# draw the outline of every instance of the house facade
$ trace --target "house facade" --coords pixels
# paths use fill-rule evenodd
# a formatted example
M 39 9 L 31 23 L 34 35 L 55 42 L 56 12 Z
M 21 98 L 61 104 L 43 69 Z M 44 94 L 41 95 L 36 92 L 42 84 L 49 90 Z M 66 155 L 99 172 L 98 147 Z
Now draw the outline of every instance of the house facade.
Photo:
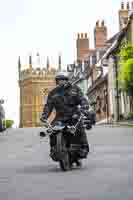
M 114 121 L 117 121 L 127 117 L 129 112 L 133 112 L 133 107 L 131 103 L 131 101 L 132 97 L 128 96 L 128 94 L 122 91 L 121 85 L 119 84 L 118 77 L 119 72 L 120 68 L 119 63 L 119 53 L 121 46 L 130 41 L 133 45 L 133 16 L 132 12 L 133 6 L 132 8 L 128 2 L 126 6 L 124 5 L 126 4 L 122 3 L 121 8 L 119 12 L 119 18 L 120 30 L 114 37 L 112 41 L 112 43 L 110 47 L 107 51 L 105 55 L 103 56 L 102 61 L 106 60 L 106 62 L 108 66 L 108 90 L 110 113 Z

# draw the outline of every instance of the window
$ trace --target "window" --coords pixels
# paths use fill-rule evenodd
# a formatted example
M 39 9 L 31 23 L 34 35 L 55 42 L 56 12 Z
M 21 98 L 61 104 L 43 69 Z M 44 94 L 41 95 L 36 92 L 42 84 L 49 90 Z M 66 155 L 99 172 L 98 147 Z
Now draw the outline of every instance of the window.
M 92 65 L 95 65 L 96 63 L 96 56 L 94 54 L 92 57 Z
M 90 66 L 90 57 L 88 57 L 87 60 L 84 61 L 85 66 Z

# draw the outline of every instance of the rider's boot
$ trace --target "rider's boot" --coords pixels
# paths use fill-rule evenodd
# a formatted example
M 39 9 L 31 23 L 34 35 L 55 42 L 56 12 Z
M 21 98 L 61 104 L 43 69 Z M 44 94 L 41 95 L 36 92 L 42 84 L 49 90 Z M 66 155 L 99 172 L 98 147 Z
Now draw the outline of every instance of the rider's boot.
M 81 167 L 82 166 L 82 162 L 80 160 L 76 160 L 75 162 L 78 167 Z

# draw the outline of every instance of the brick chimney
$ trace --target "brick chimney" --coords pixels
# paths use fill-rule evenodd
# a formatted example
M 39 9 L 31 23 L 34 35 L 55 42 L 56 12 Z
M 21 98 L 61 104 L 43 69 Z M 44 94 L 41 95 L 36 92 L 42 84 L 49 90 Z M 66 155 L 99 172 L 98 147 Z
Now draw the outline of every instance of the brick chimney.
M 96 23 L 96 25 L 94 31 L 94 44 L 95 48 L 98 48 L 96 49 L 100 48 L 104 48 L 106 46 L 107 36 L 107 28 L 104 23 L 104 19 L 101 23 L 100 25 L 98 20 Z

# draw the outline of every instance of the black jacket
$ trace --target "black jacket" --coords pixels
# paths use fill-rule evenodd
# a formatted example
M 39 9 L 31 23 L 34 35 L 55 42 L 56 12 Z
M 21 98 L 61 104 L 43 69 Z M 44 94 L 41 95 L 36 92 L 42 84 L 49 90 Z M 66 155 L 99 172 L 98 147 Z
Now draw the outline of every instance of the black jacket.
M 80 105 L 82 107 L 86 106 L 90 107 L 89 106 L 87 99 L 86 99 L 78 86 L 73 86 L 70 84 L 68 84 L 68 86 L 64 88 L 65 87 L 58 87 L 58 86 L 51 91 L 50 92 L 48 95 L 47 101 L 44 107 L 42 115 L 43 119 L 47 119 L 53 110 L 54 108 L 56 112 L 56 116 L 54 120 L 54 121 L 57 120 L 67 121 L 71 119 L 73 114 L 77 112 L 78 112 L 78 105 Z

